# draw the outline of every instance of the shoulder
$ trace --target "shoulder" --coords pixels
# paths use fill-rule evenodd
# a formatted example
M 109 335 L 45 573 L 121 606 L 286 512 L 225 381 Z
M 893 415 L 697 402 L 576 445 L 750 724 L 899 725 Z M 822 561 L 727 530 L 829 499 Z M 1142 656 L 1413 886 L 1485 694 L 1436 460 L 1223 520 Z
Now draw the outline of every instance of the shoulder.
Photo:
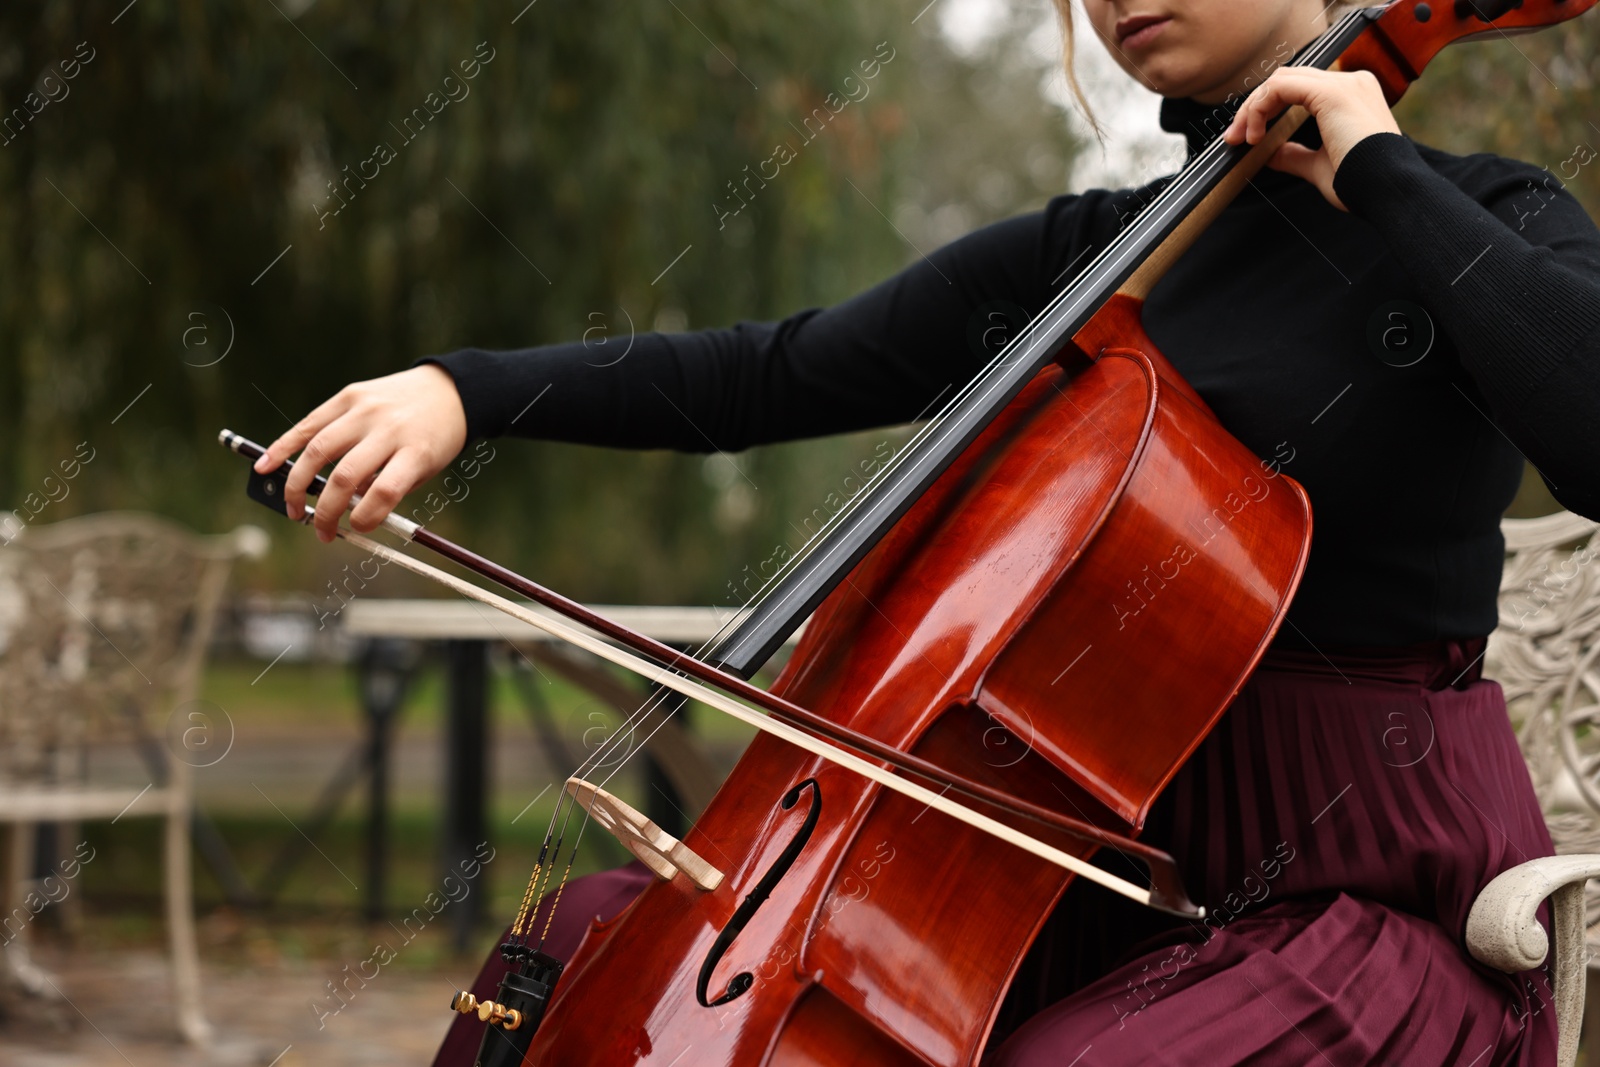
M 1154 198 L 1171 178 L 1167 175 L 1145 186 L 1110 189 L 1098 188 L 1054 195 L 1039 209 L 1006 218 L 975 230 L 967 237 L 1006 235 L 1014 238 L 1026 235 L 1042 239 L 1069 239 L 1075 236 L 1104 236 L 1106 231 L 1113 233 Z
M 1456 179 L 1476 183 L 1489 183 L 1509 177 L 1521 177 L 1549 174 L 1548 169 L 1533 163 L 1485 151 L 1466 154 L 1456 154 L 1414 139 L 1406 135 L 1405 137 L 1429 166 Z
M 1048 299 L 1094 259 L 1165 187 L 1173 176 L 1167 175 L 1139 187 L 1095 188 L 1053 196 L 1041 208 L 984 225 L 949 243 L 929 257 L 942 275 L 953 277 L 961 275 L 985 279 L 980 288 L 989 288 L 991 280 L 1027 303 Z
M 1176 175 L 1164 175 L 1142 185 L 1111 188 L 1093 188 L 1052 198 L 1041 213 L 1041 237 L 1052 258 L 1048 281 L 1054 289 L 1071 280 L 1062 273 L 1071 266 L 1073 274 L 1085 266 L 1119 235 L 1169 184 Z
M 1347 153 L 1334 178 L 1334 190 L 1353 212 L 1370 219 L 1387 214 L 1393 220 L 1397 208 L 1438 217 L 1440 211 L 1471 226 L 1470 214 L 1451 204 L 1456 191 L 1478 204 L 1530 242 L 1552 247 L 1596 244 L 1595 227 L 1581 203 L 1566 189 L 1566 182 L 1577 176 L 1577 168 L 1596 158 L 1592 150 L 1582 145 L 1573 157 L 1556 161 L 1556 169 L 1487 152 L 1458 155 L 1416 141 L 1406 135 L 1382 131 L 1364 138 Z
M 1046 213 L 1059 225 L 1067 225 L 1091 231 L 1105 231 L 1099 234 L 1108 238 L 1124 227 L 1163 191 L 1176 175 L 1169 173 L 1142 185 L 1113 188 L 1094 188 L 1053 198 L 1046 207 Z
M 1564 182 L 1548 167 L 1488 152 L 1457 155 L 1406 137 L 1425 164 L 1481 203 L 1489 203 L 1508 195 L 1527 191 L 1530 186 L 1547 187 L 1553 191 L 1562 189 Z M 1591 149 L 1589 159 L 1595 158 Z
M 1600 269 L 1600 232 L 1584 205 L 1567 188 L 1586 166 L 1600 166 L 1600 158 L 1589 144 L 1579 144 L 1543 166 L 1489 152 L 1458 155 L 1413 142 L 1422 161 L 1528 241 L 1579 258 L 1588 270 Z

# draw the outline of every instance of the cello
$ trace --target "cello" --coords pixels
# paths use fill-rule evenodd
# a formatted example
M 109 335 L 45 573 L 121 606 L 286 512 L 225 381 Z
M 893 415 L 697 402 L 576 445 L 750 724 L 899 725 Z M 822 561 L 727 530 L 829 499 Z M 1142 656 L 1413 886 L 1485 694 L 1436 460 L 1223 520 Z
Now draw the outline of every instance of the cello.
M 1230 703 L 1281 622 L 1306 561 L 1311 512 L 1303 490 L 1233 440 L 1143 333 L 1139 310 L 1155 282 L 1306 116 L 1291 108 L 1254 148 L 1214 143 L 1190 162 L 1126 230 L 783 571 L 732 629 L 694 661 L 630 634 L 418 528 L 405 532 L 429 546 L 637 651 L 668 687 L 734 714 L 732 695 L 786 726 L 756 740 L 684 841 L 673 841 L 579 775 L 563 794 L 564 809 L 613 829 L 659 876 L 619 917 L 593 928 L 565 967 L 539 952 L 525 921 L 546 892 L 559 905 L 564 822 L 559 811 L 503 953 L 514 964 L 495 1002 L 456 1001 L 487 1024 L 479 1063 L 975 1063 L 982 1054 L 1007 987 L 1030 943 L 1092 853 L 1109 846 L 1150 866 L 1145 902 L 1195 917 L 1165 858 L 1132 842 L 1159 792 Z M 1583 13 L 1594 0 L 1461 0 L 1449 6 L 1405 0 L 1345 16 L 1291 63 L 1373 72 L 1392 103 L 1439 49 L 1457 38 L 1545 26 Z M 808 632 L 768 694 L 746 681 L 808 614 Z

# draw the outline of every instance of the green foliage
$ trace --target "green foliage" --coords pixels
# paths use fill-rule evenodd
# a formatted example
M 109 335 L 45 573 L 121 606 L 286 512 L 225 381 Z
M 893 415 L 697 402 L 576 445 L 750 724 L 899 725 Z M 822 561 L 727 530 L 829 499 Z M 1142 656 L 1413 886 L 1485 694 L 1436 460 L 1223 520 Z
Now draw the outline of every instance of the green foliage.
M 902 5 L 767 5 L 695 0 L 659 5 L 433 3 L 227 5 L 146 0 L 133 7 L 64 5 L 0 12 L 0 108 L 25 114 L 0 151 L 0 264 L 9 282 L 0 293 L 0 500 L 22 505 L 82 440 L 97 458 L 37 520 L 120 506 L 163 512 L 204 529 L 264 520 L 280 539 L 264 580 L 316 587 L 344 562 L 243 500 L 244 464 L 213 444 L 223 425 L 266 441 L 347 382 L 402 369 L 418 356 L 470 345 L 507 348 L 572 339 L 587 331 L 718 326 L 837 301 L 893 272 L 912 254 L 878 208 L 893 203 L 919 53 L 931 47 Z M 440 526 L 581 594 L 616 599 L 706 599 L 775 538 L 807 491 L 790 487 L 802 469 L 827 486 L 871 443 L 838 443 L 738 458 L 759 498 L 714 520 L 719 489 L 698 457 L 512 443 Z M 736 219 L 719 229 L 716 202 L 882 43 L 896 50 L 865 99 L 841 112 Z M 86 61 L 67 79 L 58 64 L 81 45 Z
M 144 0 L 134 6 L 63 4 L 0 10 L 0 271 L 0 503 L 41 509 L 38 522 L 119 506 L 163 512 L 207 530 L 253 519 L 279 535 L 272 559 L 246 577 L 253 584 L 320 589 L 350 555 L 325 549 L 243 500 L 243 464 L 212 444 L 222 425 L 267 440 L 343 385 L 458 346 L 519 347 L 601 333 L 619 343 L 629 330 L 702 328 L 780 316 L 847 297 L 967 229 L 1038 205 L 1059 188 L 1078 146 L 1037 88 L 1057 60 L 1037 33 L 1039 2 L 1007 5 L 985 43 L 967 57 L 949 52 L 922 3 L 749 4 L 734 0 L 505 4 L 284 0 L 275 6 Z M 887 431 L 709 458 L 509 441 L 437 527 L 580 596 L 604 600 L 735 602 L 777 550 L 796 548 L 860 462 L 896 433 Z M 1600 139 L 1592 124 L 1597 26 L 1591 17 L 1543 33 L 1448 48 L 1398 108 L 1403 126 L 1417 138 L 1457 152 L 1488 150 L 1544 164 L 1591 208 L 1600 207 L 1600 165 L 1561 174 L 1577 147 Z M 718 226 L 729 185 L 763 160 L 882 43 L 895 51 L 863 99 L 848 106 L 736 216 Z M 46 481 L 87 440 L 96 457 L 71 483 Z M 397 577 L 384 592 L 422 591 Z M 491 60 L 463 77 L 475 51 Z

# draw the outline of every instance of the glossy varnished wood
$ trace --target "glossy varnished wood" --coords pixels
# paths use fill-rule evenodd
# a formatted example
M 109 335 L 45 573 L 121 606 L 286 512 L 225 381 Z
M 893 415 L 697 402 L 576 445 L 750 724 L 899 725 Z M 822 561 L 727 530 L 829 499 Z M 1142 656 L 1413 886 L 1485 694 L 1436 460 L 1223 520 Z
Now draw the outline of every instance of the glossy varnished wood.
M 1235 513 L 1228 500 L 1263 469 L 1175 375 L 1138 328 L 1139 301 L 1116 297 L 1077 339 L 1084 356 L 1044 370 L 822 606 L 774 689 L 790 700 L 955 771 L 1111 829 L 1136 829 L 1151 799 L 1241 684 L 1285 608 L 1303 564 L 1310 518 L 1303 493 L 1284 476 Z M 716 891 L 700 892 L 681 877 L 649 887 L 618 920 L 589 939 L 561 984 L 529 1058 L 533 1064 L 816 1062 L 816 1036 L 788 1033 L 806 1018 L 826 1018 L 840 1036 L 864 1025 L 912 1063 L 975 1063 L 1014 969 L 1069 880 L 1061 870 L 763 736 L 752 746 L 684 842 L 727 875 Z M 780 794 L 808 776 L 817 779 L 823 805 L 815 836 L 714 972 L 713 994 L 742 970 L 757 975 L 753 989 L 727 1006 L 703 1009 L 695 1002 L 695 976 L 719 929 L 789 841 L 805 813 L 778 809 Z M 1196 555 L 1131 617 L 1118 607 L 1185 535 Z M 1231 517 L 1206 543 L 1183 530 L 1220 510 Z M 1058 847 L 1088 858 L 1093 846 L 1034 829 Z
M 1235 695 L 1278 626 L 1303 569 L 1311 530 L 1305 492 L 1232 439 L 1149 341 L 1139 322 L 1143 294 L 1231 197 L 1225 188 L 1099 308 L 1053 365 L 1038 373 L 823 602 L 774 690 L 792 702 L 957 773 L 1110 830 L 1137 831 L 1154 798 Z M 727 874 L 713 891 L 696 890 L 682 875 L 650 886 L 619 918 L 591 929 L 560 983 L 526 1063 L 559 1065 L 976 1064 L 1012 975 L 1069 881 L 1060 869 L 763 735 L 754 742 L 684 843 Z M 1477 30 L 1442 0 L 1429 24 L 1415 19 L 1415 0 L 1401 0 L 1340 57 L 1343 70 L 1371 69 L 1393 100 L 1445 43 Z M 750 991 L 723 1007 L 698 1006 L 695 977 L 717 934 L 805 820 L 804 806 L 783 811 L 777 800 L 803 779 L 814 778 L 823 804 L 812 839 L 713 972 L 713 996 L 738 972 L 757 976 Z M 1495 23 L 1505 29 L 1552 24 L 1587 10 L 1596 0 L 1530 0 Z M 1093 843 L 1033 825 L 1046 841 L 1086 858 Z
M 1363 70 L 1376 75 L 1390 104 L 1395 103 L 1438 53 L 1453 42 L 1477 37 L 1494 38 L 1551 26 L 1586 13 L 1597 0 L 1526 0 L 1488 24 L 1471 14 L 1458 18 L 1454 0 L 1399 0 L 1339 58 L 1342 70 Z M 1426 18 L 1419 17 L 1419 9 L 1426 9 Z

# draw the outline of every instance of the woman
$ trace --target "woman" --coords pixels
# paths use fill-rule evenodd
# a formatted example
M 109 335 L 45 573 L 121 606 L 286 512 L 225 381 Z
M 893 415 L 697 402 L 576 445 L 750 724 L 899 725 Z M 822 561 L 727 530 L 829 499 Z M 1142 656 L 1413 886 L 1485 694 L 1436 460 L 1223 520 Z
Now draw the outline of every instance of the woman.
M 1162 124 L 1197 151 L 1219 131 L 1230 143 L 1259 140 L 1265 120 L 1289 104 L 1306 106 L 1309 122 L 1156 287 L 1146 304 L 1146 330 L 1237 438 L 1309 490 L 1317 524 L 1309 566 L 1279 639 L 1221 722 L 1157 802 L 1145 838 L 1173 853 L 1211 919 L 1203 928 L 1117 913 L 1092 932 L 1046 929 L 1023 968 L 990 1045 L 993 1064 L 1541 1064 L 1553 1060 L 1555 1026 L 1543 975 L 1499 976 L 1469 959 L 1461 935 L 1473 897 L 1498 871 L 1553 851 L 1497 685 L 1478 677 L 1485 635 L 1494 628 L 1503 546 L 1497 527 L 1528 457 L 1567 508 L 1600 517 L 1600 472 L 1583 432 L 1600 411 L 1600 235 L 1577 203 L 1532 166 L 1489 155 L 1449 156 L 1403 137 L 1370 75 L 1275 68 L 1329 24 L 1320 0 L 1084 0 L 1095 33 L 1129 75 L 1162 97 Z M 304 447 L 287 485 L 292 516 L 315 469 L 337 461 L 315 523 L 326 542 L 355 490 L 366 490 L 349 522 L 364 532 L 473 439 L 505 434 L 612 445 L 706 451 L 909 421 L 987 360 L 969 325 L 1002 304 L 1035 314 L 1162 186 L 1146 188 L 1058 196 L 1042 211 L 979 229 L 835 308 L 804 310 L 780 322 L 638 338 L 627 361 L 596 368 L 573 343 L 502 353 L 465 349 L 342 391 L 273 444 L 257 468 L 269 469 Z M 546 948 L 569 953 L 586 919 L 619 911 L 644 882 L 627 867 L 573 885 Z M 459 1028 L 440 1060 L 477 1040 Z M 1113 906 L 1084 892 L 1077 908 Z M 493 958 L 478 992 L 493 993 Z

